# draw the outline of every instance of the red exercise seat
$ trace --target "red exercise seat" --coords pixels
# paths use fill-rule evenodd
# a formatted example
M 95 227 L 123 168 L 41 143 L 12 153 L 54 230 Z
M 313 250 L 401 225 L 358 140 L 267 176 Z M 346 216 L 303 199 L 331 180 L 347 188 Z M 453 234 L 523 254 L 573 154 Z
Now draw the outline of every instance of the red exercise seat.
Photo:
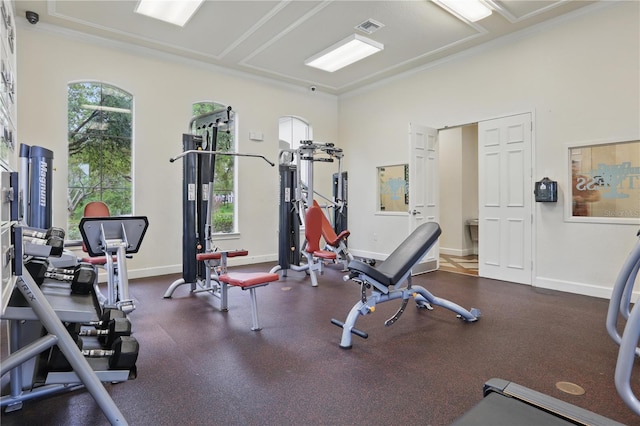
M 331 224 L 324 214 L 322 216 L 322 225 L 321 227 L 322 235 L 325 240 L 327 244 L 333 247 L 339 247 L 341 241 L 347 238 L 350 234 L 350 230 L 344 230 L 337 235 L 336 234 Z M 316 200 L 313 200 L 313 205 L 321 208 L 320 207 Z
M 219 277 L 220 281 L 227 283 L 227 284 L 240 287 L 244 289 L 246 288 L 255 287 L 266 285 L 271 282 L 278 281 L 280 276 L 276 273 L 263 273 L 259 272 L 251 273 L 234 272 L 222 275 Z
M 255 290 L 257 287 L 264 286 L 272 282 L 279 280 L 279 275 L 276 273 L 264 273 L 258 272 L 250 273 L 234 272 L 221 275 L 219 278 L 220 281 L 229 285 L 240 287 L 244 290 L 248 289 L 251 295 L 252 315 L 252 330 L 257 331 L 261 329 L 258 318 L 256 294 Z
M 108 206 L 104 202 L 100 201 L 92 201 L 85 205 L 83 213 L 83 217 L 110 217 L 110 212 Z M 96 257 L 86 257 L 81 259 L 82 262 L 86 262 L 95 265 L 105 265 L 107 261 L 105 256 L 98 256 Z M 82 247 L 84 252 L 88 251 L 83 241 Z M 116 256 L 112 256 L 115 263 L 116 261 Z
M 336 253 L 329 251 L 320 249 L 320 240 L 322 232 L 322 218 L 325 216 L 320 208 L 317 204 L 310 207 L 307 211 L 305 218 L 305 236 L 307 243 L 306 251 L 314 256 L 318 258 L 332 260 L 336 259 Z

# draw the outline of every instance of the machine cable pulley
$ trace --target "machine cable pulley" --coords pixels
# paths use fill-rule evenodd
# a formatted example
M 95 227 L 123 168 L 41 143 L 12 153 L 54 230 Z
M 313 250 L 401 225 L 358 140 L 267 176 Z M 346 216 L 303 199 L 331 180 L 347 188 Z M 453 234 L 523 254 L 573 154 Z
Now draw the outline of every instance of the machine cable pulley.
M 196 129 L 203 129 L 214 126 L 218 128 L 223 126 L 227 126 L 232 120 L 232 107 L 228 106 L 227 108 L 201 114 L 192 118 L 189 123 L 189 130 L 191 130 L 195 122 L 202 121 L 208 118 L 216 117 L 214 121 L 207 124 L 206 122 Z M 226 120 L 222 120 L 219 115 L 226 115 Z M 229 132 L 229 129 L 226 131 Z

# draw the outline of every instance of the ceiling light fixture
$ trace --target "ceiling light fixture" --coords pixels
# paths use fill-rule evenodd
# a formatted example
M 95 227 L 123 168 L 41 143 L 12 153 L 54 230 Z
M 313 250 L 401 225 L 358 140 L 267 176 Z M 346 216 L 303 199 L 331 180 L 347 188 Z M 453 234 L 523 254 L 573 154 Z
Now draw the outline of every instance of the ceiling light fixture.
M 384 45 L 375 41 L 359 35 L 354 34 L 339 42 L 306 60 L 305 65 L 321 69 L 328 72 L 333 72 L 352 64 L 384 49 Z
M 205 0 L 139 0 L 134 12 L 144 15 L 176 25 L 183 27 L 187 23 L 203 2 Z
M 436 4 L 459 18 L 467 21 L 474 22 L 485 18 L 492 14 L 492 9 L 488 7 L 485 3 L 480 0 L 431 0 Z

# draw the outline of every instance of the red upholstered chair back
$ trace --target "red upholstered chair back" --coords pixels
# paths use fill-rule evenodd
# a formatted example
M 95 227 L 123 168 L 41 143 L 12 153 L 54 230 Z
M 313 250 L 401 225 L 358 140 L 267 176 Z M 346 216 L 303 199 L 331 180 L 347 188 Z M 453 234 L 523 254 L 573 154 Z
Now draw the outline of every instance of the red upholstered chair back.
M 312 253 L 320 250 L 320 240 L 322 232 L 322 219 L 323 213 L 320 207 L 313 205 L 307 211 L 305 217 L 305 236 L 307 243 L 306 252 Z
M 90 202 L 85 206 L 83 216 L 86 217 L 106 217 L 110 216 L 109 208 L 104 202 L 98 201 Z
M 83 214 L 84 217 L 109 217 L 110 215 L 109 209 L 107 205 L 103 202 L 99 201 L 90 202 L 85 206 Z M 82 249 L 86 252 L 88 251 L 83 241 Z
M 335 246 L 339 242 L 338 239 L 339 239 L 334 230 L 331 224 L 323 212 L 321 226 L 322 235 L 325 239 L 327 243 Z M 313 205 L 321 209 L 319 205 L 316 200 L 313 200 Z

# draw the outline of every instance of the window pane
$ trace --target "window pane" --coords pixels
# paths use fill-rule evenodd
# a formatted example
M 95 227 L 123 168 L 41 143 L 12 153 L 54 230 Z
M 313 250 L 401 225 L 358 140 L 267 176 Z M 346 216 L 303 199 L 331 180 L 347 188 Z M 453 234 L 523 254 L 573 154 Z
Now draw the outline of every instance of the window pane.
M 305 140 L 312 140 L 312 126 L 301 118 L 290 116 L 286 116 L 279 119 L 279 139 L 288 143 L 289 145 L 289 149 L 296 150 L 301 146 L 300 141 Z M 300 168 L 300 174 L 302 182 L 306 184 L 309 165 L 307 161 L 301 161 Z M 298 154 L 294 154 L 294 161 L 297 161 L 295 157 Z
M 133 99 L 131 95 L 115 87 L 93 82 L 82 82 L 68 85 L 68 156 L 68 239 L 80 239 L 78 224 L 86 204 L 91 201 L 102 201 L 107 204 L 112 215 L 132 214 L 132 109 Z
M 235 168 L 236 162 L 234 156 L 228 156 L 218 155 L 215 160 L 214 183 L 214 199 L 212 217 L 213 233 L 232 233 L 237 231 L 236 225 L 235 204 Z M 217 134 L 216 151 L 222 151 L 235 152 L 234 138 L 235 134 L 235 121 L 232 121 L 228 128 L 220 128 Z M 194 117 L 207 113 L 227 109 L 225 105 L 209 102 L 202 102 L 193 105 L 192 113 Z M 192 131 L 196 134 L 202 134 L 196 128 L 196 122 Z

